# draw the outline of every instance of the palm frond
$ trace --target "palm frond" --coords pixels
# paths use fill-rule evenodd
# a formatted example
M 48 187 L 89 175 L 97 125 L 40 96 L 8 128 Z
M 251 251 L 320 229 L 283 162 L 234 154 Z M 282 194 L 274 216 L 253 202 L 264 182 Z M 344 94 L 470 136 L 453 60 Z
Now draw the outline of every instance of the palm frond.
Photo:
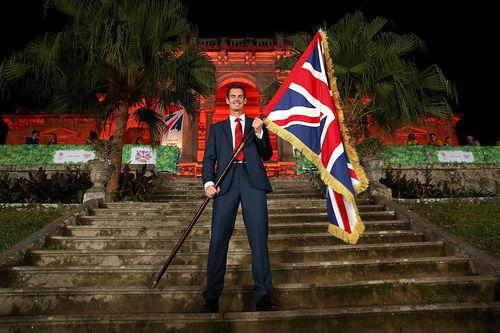
M 150 108 L 144 107 L 145 108 L 140 108 L 135 111 L 134 117 L 138 123 L 147 125 L 150 134 L 151 142 L 152 143 L 159 141 L 162 134 L 164 130 L 164 123 L 159 114 Z

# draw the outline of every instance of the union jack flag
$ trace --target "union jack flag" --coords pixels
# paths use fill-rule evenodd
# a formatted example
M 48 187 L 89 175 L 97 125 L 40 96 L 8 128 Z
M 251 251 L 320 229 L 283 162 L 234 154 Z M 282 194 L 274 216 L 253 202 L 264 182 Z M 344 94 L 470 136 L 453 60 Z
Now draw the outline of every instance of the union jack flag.
M 182 129 L 182 121 L 183 113 L 184 109 L 179 109 L 181 110 L 174 111 L 167 115 L 166 115 L 164 120 L 165 124 L 165 131 L 167 131 L 175 129 L 179 131 Z
M 266 118 L 265 123 L 268 128 L 300 150 L 320 171 L 321 177 L 327 186 L 327 213 L 329 221 L 328 229 L 331 234 L 347 242 L 355 244 L 364 230 L 364 226 L 360 218 L 355 200 L 355 193 L 360 192 L 366 188 L 368 184 L 365 174 L 359 164 L 355 150 L 348 144 L 348 135 L 343 123 L 343 116 L 333 73 L 332 63 L 328 53 L 326 35 L 320 30 L 315 36 L 279 89 L 262 112 Z

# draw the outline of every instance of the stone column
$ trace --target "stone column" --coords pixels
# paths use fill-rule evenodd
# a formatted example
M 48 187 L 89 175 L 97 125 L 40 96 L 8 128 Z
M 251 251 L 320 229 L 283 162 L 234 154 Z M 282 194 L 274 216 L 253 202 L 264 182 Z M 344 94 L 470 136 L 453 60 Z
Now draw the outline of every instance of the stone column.
M 291 144 L 279 137 L 277 137 L 277 139 L 278 161 L 289 162 L 294 160 L 293 153 L 293 148 Z
M 210 96 L 202 101 L 202 107 L 205 111 L 206 117 L 206 131 L 208 137 L 209 130 L 211 125 L 213 121 L 213 115 L 215 111 L 216 101 L 216 96 Z
M 185 114 L 183 119 L 182 130 L 182 150 L 181 155 L 180 162 L 192 162 L 196 160 L 197 142 L 198 118 L 192 119 Z

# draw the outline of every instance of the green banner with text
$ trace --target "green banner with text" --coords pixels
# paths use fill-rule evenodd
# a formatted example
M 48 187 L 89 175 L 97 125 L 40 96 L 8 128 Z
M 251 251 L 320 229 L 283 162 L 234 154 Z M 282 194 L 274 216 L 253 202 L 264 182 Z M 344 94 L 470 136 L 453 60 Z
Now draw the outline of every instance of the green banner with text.
M 90 145 L 0 145 L 0 165 L 32 165 L 36 166 L 59 165 L 80 165 L 91 159 L 95 159 L 95 155 Z M 158 172 L 166 172 L 177 173 L 179 170 L 179 165 L 180 149 L 175 146 L 157 146 L 153 148 L 149 146 L 124 145 L 122 162 L 125 164 L 154 164 Z

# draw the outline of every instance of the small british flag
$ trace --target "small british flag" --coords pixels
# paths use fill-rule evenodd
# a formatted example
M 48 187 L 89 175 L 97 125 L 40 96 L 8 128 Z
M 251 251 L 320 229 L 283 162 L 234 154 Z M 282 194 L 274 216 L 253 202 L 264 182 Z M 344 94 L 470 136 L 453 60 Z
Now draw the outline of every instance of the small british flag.
M 183 113 L 184 109 L 180 109 L 172 112 L 170 114 L 166 115 L 164 120 L 165 124 L 165 131 L 174 130 L 180 131 L 182 128 L 182 123 Z
M 263 111 L 266 126 L 279 136 L 288 141 L 316 166 L 327 186 L 327 203 L 326 207 L 329 220 L 328 230 L 333 235 L 349 243 L 355 244 L 364 230 L 364 226 L 360 218 L 355 200 L 355 194 L 365 190 L 368 185 L 368 181 L 363 170 L 360 165 L 355 150 L 349 145 L 347 130 L 343 123 L 343 115 L 333 72 L 332 62 L 329 56 L 326 35 L 320 30 L 316 35 L 279 89 Z

